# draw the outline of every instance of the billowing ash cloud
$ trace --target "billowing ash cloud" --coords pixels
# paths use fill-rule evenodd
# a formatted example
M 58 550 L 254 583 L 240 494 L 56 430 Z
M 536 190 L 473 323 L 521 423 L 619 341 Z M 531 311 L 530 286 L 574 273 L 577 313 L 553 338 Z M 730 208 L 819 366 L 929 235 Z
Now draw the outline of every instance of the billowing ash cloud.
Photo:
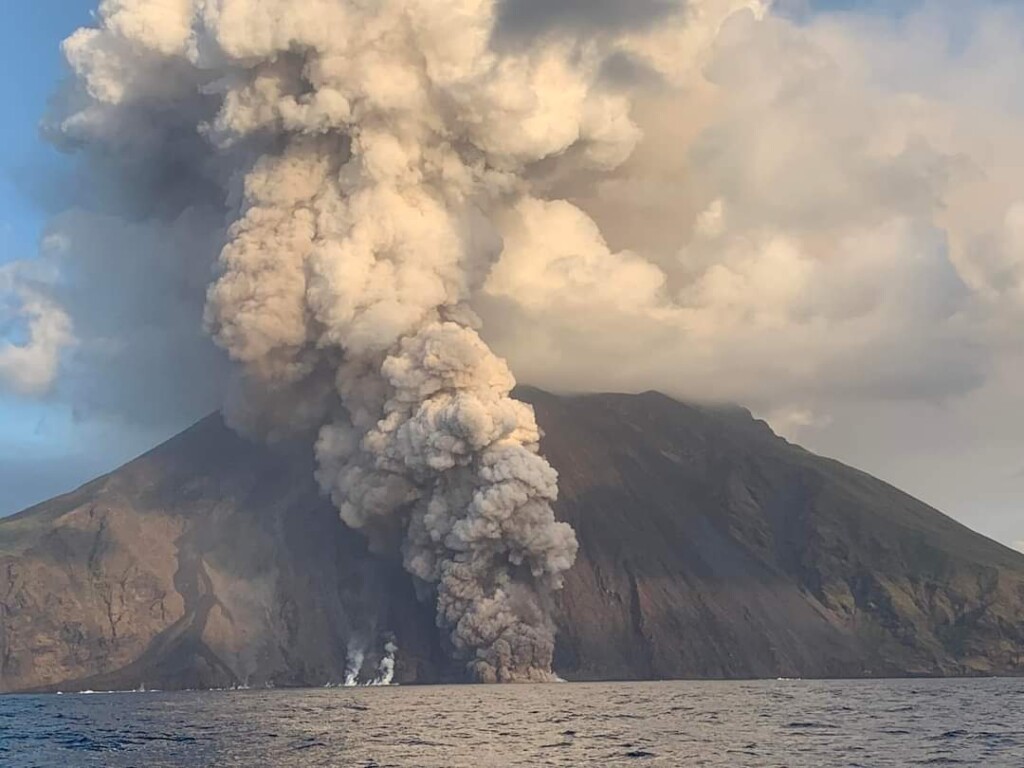
M 594 87 L 601 52 L 582 55 L 559 44 L 501 59 L 488 49 L 495 11 L 492 3 L 337 2 L 308 5 L 227 2 L 194 9 L 171 53 L 199 84 L 188 96 L 214 100 L 217 112 L 197 127 L 212 145 L 243 160 L 237 220 L 230 225 L 206 308 L 206 326 L 242 374 L 228 416 L 244 431 L 273 433 L 301 424 L 319 428 L 317 478 L 338 505 L 344 520 L 382 545 L 398 533 L 407 570 L 436 591 L 439 626 L 446 630 L 453 652 L 482 681 L 548 680 L 555 642 L 546 602 L 574 560 L 578 543 L 569 526 L 555 521 L 556 474 L 538 452 L 539 433 L 530 407 L 511 399 L 514 377 L 477 335 L 478 320 L 466 304 L 502 250 L 497 215 L 531 194 L 522 177 L 527 165 L 574 150 L 582 163 L 605 168 L 625 159 L 637 137 L 624 100 Z M 121 29 L 111 15 L 99 38 L 82 42 L 83 61 L 101 61 L 104 66 Z
M 853 14 L 786 19 L 755 0 L 625 3 L 501 0 L 466 3 L 384 3 L 367 10 L 339 0 L 305 3 L 107 0 L 98 29 L 78 31 L 64 46 L 76 78 L 57 97 L 46 131 L 62 146 L 84 157 L 78 175 L 63 186 L 76 205 L 52 222 L 44 256 L 63 277 L 36 295 L 68 315 L 74 331 L 30 347 L 43 362 L 65 348 L 58 390 L 83 410 L 146 418 L 196 416 L 223 396 L 225 373 L 199 320 L 212 272 L 225 269 L 210 326 L 259 376 L 234 385 L 228 395 L 237 419 L 268 435 L 301 421 L 314 426 L 336 394 L 328 351 L 354 342 L 335 332 L 311 354 L 306 345 L 322 324 L 343 323 L 367 350 L 422 319 L 426 307 L 468 304 L 485 320 L 480 335 L 525 381 L 554 389 L 662 390 L 684 398 L 742 401 L 764 413 L 833 412 L 840 401 L 950 401 L 984 386 L 996 355 L 1018 348 L 1024 304 L 1023 205 L 1017 192 L 1022 150 L 1020 96 L 1014 79 L 1024 52 L 1011 34 L 1020 12 L 1003 4 L 928 3 L 895 19 Z M 430 252 L 416 281 L 393 281 L 394 272 L 333 268 L 328 243 L 342 241 L 375 253 L 382 241 L 406 263 Z M 325 309 L 336 283 L 352 279 L 366 291 L 363 302 Z M 405 223 L 395 229 L 346 225 L 363 207 Z M 256 265 L 259 248 L 292 255 Z M 232 299 L 248 302 L 248 315 L 230 316 Z M 262 287 L 248 286 L 250 267 L 260 271 Z M 385 309 L 389 301 L 400 303 L 407 318 Z M 327 236 L 319 220 L 337 215 Z M 57 364 L 37 368 L 50 380 Z
M 602 66 L 629 41 L 612 37 L 593 44 L 556 37 L 499 54 L 490 45 L 506 6 L 493 2 L 277 2 L 273 0 L 108 0 L 101 5 L 98 29 L 79 30 L 64 46 L 77 77 L 50 131 L 68 146 L 86 147 L 127 220 L 123 227 L 162 231 L 162 243 L 188 233 L 175 247 L 200 265 L 222 244 L 204 306 L 205 329 L 236 365 L 226 404 L 228 419 L 241 430 L 270 439 L 301 430 L 316 429 L 317 477 L 350 526 L 365 531 L 377 547 L 399 545 L 408 571 L 433 590 L 451 651 L 482 681 L 550 680 L 554 640 L 548 605 L 578 550 L 573 531 L 553 518 L 558 476 L 538 452 L 540 434 L 530 407 L 511 398 L 514 376 L 478 335 L 480 322 L 469 304 L 499 258 L 517 213 L 539 205 L 528 171 L 540 162 L 578 172 L 610 170 L 628 159 L 639 137 L 627 98 L 602 86 Z M 188 302 L 196 294 L 185 280 Z

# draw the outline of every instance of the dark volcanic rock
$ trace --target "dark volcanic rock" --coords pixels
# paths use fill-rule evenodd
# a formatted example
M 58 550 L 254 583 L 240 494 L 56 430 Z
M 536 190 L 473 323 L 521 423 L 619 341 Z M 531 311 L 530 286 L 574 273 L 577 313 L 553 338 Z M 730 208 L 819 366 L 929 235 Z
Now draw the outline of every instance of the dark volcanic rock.
M 0 690 L 63 689 L 205 688 L 250 685 L 320 685 L 343 681 L 349 638 L 365 637 L 369 652 L 366 670 L 374 669 L 383 643 L 378 630 L 397 631 L 407 649 L 398 669 L 400 679 L 437 680 L 440 656 L 431 608 L 419 604 L 399 563 L 369 554 L 361 537 L 350 533 L 314 485 L 309 452 L 293 449 L 271 450 L 246 442 L 227 429 L 219 417 L 210 417 L 147 455 L 73 493 L 0 521 Z
M 562 398 L 527 389 L 521 395 L 534 404 L 547 434 L 543 448 L 561 474 L 559 514 L 576 528 L 583 550 L 562 594 L 560 669 L 568 677 L 794 677 L 1024 673 L 1024 556 L 979 535 L 877 479 L 789 444 L 744 410 L 688 407 L 657 393 Z
M 1024 673 L 1024 557 L 990 541 L 874 478 L 788 444 L 743 410 L 696 408 L 660 395 L 561 397 L 523 388 L 547 433 L 543 449 L 562 476 L 559 515 L 577 528 L 581 555 L 557 601 L 560 635 L 556 666 L 566 678 L 741 677 Z M 420 604 L 396 560 L 369 553 L 360 535 L 347 531 L 314 486 L 308 452 L 296 448 L 271 450 L 243 442 L 213 416 L 115 473 L 0 523 L 0 690 L 219 687 L 235 685 L 319 685 L 342 680 L 349 638 L 364 637 L 371 670 L 385 630 L 395 632 L 400 648 L 398 678 L 405 682 L 434 682 L 460 674 L 444 661 L 431 607 Z

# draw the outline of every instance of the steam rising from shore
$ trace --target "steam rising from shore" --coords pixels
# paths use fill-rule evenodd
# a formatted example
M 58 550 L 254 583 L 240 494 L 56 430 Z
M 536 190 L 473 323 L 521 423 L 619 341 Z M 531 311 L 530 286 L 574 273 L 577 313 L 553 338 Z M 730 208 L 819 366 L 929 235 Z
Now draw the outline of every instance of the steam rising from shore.
M 396 655 L 398 651 L 398 647 L 392 640 L 385 643 L 385 653 L 379 662 L 377 675 L 372 683 L 375 686 L 388 686 L 392 684 L 394 679 L 396 662 Z
M 365 651 L 362 646 L 362 643 L 358 637 L 354 637 L 350 639 L 347 651 L 346 660 L 345 675 L 343 683 L 344 687 L 355 687 L 358 683 L 358 678 L 365 659 Z
M 372 686 L 388 686 L 393 683 L 395 674 L 398 646 L 388 633 L 390 638 L 385 640 L 383 647 L 383 653 L 378 664 L 375 676 L 367 685 Z M 366 656 L 366 652 L 361 641 L 354 636 L 348 646 L 345 675 L 342 687 L 355 687 L 359 685 L 359 678 Z

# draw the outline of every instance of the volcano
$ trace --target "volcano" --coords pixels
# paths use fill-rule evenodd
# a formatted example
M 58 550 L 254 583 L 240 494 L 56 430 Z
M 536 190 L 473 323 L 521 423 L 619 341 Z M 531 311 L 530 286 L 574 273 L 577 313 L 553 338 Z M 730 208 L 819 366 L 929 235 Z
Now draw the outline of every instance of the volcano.
M 744 409 L 690 406 L 660 394 L 561 396 L 521 387 L 515 396 L 533 404 L 546 435 L 541 448 L 561 476 L 557 516 L 575 527 L 581 551 L 554 608 L 559 633 L 554 669 L 568 680 L 690 678 L 843 677 L 1024 674 L 1024 556 L 981 536 L 882 481 L 786 442 Z M 394 554 L 371 551 L 361 534 L 347 529 L 315 485 L 309 446 L 260 446 L 233 434 L 215 414 L 115 472 L 0 522 L 0 687 L 2 691 L 324 685 L 341 682 L 353 643 L 367 650 L 362 679 L 372 676 L 388 641 L 398 644 L 396 680 L 405 684 L 465 680 L 465 671 L 449 661 L 429 599 L 424 601 Z

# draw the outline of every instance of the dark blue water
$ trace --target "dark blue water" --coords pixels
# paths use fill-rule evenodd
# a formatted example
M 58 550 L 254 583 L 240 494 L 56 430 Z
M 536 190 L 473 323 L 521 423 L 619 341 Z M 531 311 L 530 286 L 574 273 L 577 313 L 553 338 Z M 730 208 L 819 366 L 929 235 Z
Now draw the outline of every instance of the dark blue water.
M 159 693 L 0 697 L 0 766 L 15 768 L 34 766 L 242 767 L 341 766 L 439 768 L 529 766 L 652 766 L 786 767 L 960 765 L 1024 768 L 1024 680 L 939 681 L 686 683 L 355 689 L 163 694 Z

